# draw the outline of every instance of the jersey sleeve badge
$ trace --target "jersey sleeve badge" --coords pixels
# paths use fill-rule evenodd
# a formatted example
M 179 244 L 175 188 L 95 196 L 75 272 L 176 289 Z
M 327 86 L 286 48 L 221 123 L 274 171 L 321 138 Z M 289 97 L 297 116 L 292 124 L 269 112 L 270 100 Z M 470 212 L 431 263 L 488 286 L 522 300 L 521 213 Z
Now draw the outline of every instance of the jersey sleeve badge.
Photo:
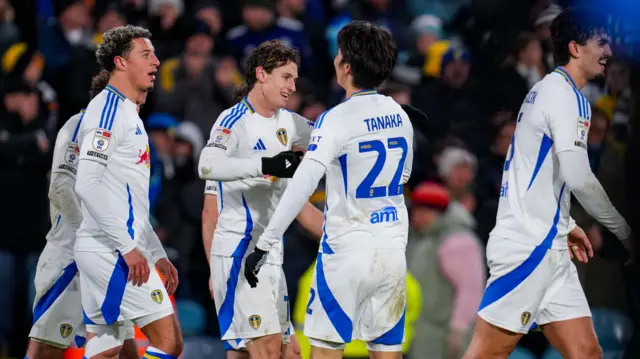
M 106 130 L 101 129 L 97 129 L 95 132 L 93 140 L 93 146 L 97 151 L 102 152 L 106 150 L 108 148 L 111 137 L 111 132 Z
M 218 144 L 223 145 L 227 142 L 228 138 L 232 131 L 226 128 L 220 127 L 215 130 L 213 141 L 213 142 Z
M 74 165 L 77 163 L 80 153 L 80 149 L 78 145 L 74 143 L 70 143 L 67 147 L 65 154 L 65 162 L 70 165 Z

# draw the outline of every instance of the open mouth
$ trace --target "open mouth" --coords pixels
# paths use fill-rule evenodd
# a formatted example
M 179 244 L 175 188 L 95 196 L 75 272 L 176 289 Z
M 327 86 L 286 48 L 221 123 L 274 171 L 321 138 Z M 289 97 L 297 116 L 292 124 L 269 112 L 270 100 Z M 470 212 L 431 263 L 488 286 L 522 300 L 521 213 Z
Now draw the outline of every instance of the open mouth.
M 285 100 L 289 100 L 288 99 L 290 95 L 290 94 L 282 92 L 281 91 L 281 95 Z
M 601 66 L 606 67 L 607 61 L 606 57 L 605 59 L 602 59 L 598 62 Z
M 155 81 L 156 76 L 155 78 L 155 76 L 157 71 L 152 71 L 148 73 L 149 76 L 152 82 Z

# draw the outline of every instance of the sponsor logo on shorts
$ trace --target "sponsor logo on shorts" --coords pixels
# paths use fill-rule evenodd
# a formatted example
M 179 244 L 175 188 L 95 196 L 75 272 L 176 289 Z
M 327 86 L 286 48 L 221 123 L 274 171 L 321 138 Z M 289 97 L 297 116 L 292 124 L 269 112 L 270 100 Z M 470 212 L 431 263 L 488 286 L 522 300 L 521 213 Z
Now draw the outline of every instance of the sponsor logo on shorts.
M 523 326 L 528 324 L 532 316 L 533 315 L 529 312 L 526 311 L 521 314 L 521 322 Z
M 155 289 L 151 294 L 151 296 L 152 300 L 159 304 L 161 304 L 163 301 L 163 292 L 162 294 L 161 290 Z
M 386 222 L 393 222 L 398 221 L 398 215 L 396 207 L 392 206 L 388 206 L 379 210 L 371 212 L 370 217 L 370 224 L 374 224 Z
M 258 315 L 251 315 L 249 318 L 249 322 L 250 326 L 254 329 L 258 329 L 261 324 L 261 317 Z
M 66 338 L 70 336 L 73 331 L 73 327 L 70 324 L 64 323 L 60 325 L 60 333 L 63 338 Z

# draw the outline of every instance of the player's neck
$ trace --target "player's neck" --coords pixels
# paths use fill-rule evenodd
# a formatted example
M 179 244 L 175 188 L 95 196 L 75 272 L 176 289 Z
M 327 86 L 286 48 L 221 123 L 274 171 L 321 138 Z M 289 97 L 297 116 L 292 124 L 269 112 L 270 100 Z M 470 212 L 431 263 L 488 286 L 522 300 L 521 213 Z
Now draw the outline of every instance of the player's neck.
M 132 102 L 135 103 L 138 98 L 140 91 L 126 79 L 121 78 L 116 75 L 112 75 L 111 80 L 110 78 L 109 84 L 116 89 Z
M 253 108 L 254 112 L 266 118 L 270 118 L 273 117 L 277 109 L 272 106 L 262 94 L 261 92 L 256 91 L 255 86 L 249 93 L 246 98 L 249 103 Z
M 564 70 L 570 77 L 569 81 L 573 83 L 578 90 L 582 90 L 585 86 L 588 81 L 585 76 L 582 75 L 581 72 L 575 64 L 571 64 L 571 63 L 563 66 L 559 66 L 560 69 Z
M 369 91 L 371 89 L 365 89 L 359 88 L 352 86 L 345 86 L 344 88 L 346 92 L 345 99 L 345 100 L 348 99 L 354 95 L 365 91 Z

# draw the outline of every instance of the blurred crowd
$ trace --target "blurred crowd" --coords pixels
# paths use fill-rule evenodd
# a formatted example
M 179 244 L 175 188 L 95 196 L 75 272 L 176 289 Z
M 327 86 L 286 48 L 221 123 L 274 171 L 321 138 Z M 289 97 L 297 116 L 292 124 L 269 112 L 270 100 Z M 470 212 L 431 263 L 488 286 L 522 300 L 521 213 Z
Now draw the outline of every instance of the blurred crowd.
M 487 278 L 484 249 L 495 220 L 505 158 L 517 121 L 519 107 L 530 88 L 553 69 L 549 24 L 568 2 L 542 0 L 38 0 L 28 16 L 35 16 L 36 30 L 17 26 L 16 3 L 0 0 L 0 47 L 2 74 L 0 113 L 0 173 L 2 233 L 0 245 L 0 357 L 21 357 L 30 323 L 35 265 L 51 223 L 47 196 L 53 143 L 58 129 L 89 102 L 90 78 L 99 71 L 94 53 L 106 30 L 129 23 L 150 28 L 156 53 L 161 62 L 154 90 L 140 112 L 151 140 L 151 186 L 152 224 L 181 275 L 176 300 L 198 305 L 207 317 L 192 336 L 219 336 L 213 303 L 208 288 L 209 271 L 201 239 L 201 218 L 204 184 L 196 174 L 199 154 L 219 113 L 235 104 L 234 91 L 242 81 L 243 61 L 250 51 L 267 39 L 280 39 L 300 51 L 302 58 L 297 90 L 286 106 L 311 120 L 342 100 L 344 94 L 333 79 L 333 58 L 337 52 L 336 34 L 343 25 L 355 19 L 368 20 L 390 29 L 401 51 L 392 77 L 378 90 L 402 104 L 411 104 L 427 115 L 425 123 L 413 123 L 417 144 L 412 176 L 406 192 L 409 203 L 423 204 L 412 208 L 408 266 L 407 356 L 413 358 L 456 358 L 465 349 Z M 623 171 L 629 139 L 632 106 L 631 65 L 618 22 L 612 18 L 611 27 L 615 58 L 609 61 L 606 77 L 588 84 L 584 91 L 594 110 L 587 144 L 592 169 L 619 210 L 626 214 L 627 204 Z M 587 266 L 579 266 L 580 277 L 595 315 L 617 328 L 611 349 L 620 351 L 631 334 L 632 306 L 621 265 L 605 259 L 610 235 L 575 202 L 571 214 L 589 236 L 598 254 Z M 318 240 L 294 223 L 285 236 L 285 266 L 294 324 L 301 328 Z M 548 346 L 540 333 L 530 333 L 521 346 L 541 358 Z M 324 195 L 322 185 L 310 200 L 323 209 Z M 356 358 L 364 354 L 356 344 L 344 354 Z

